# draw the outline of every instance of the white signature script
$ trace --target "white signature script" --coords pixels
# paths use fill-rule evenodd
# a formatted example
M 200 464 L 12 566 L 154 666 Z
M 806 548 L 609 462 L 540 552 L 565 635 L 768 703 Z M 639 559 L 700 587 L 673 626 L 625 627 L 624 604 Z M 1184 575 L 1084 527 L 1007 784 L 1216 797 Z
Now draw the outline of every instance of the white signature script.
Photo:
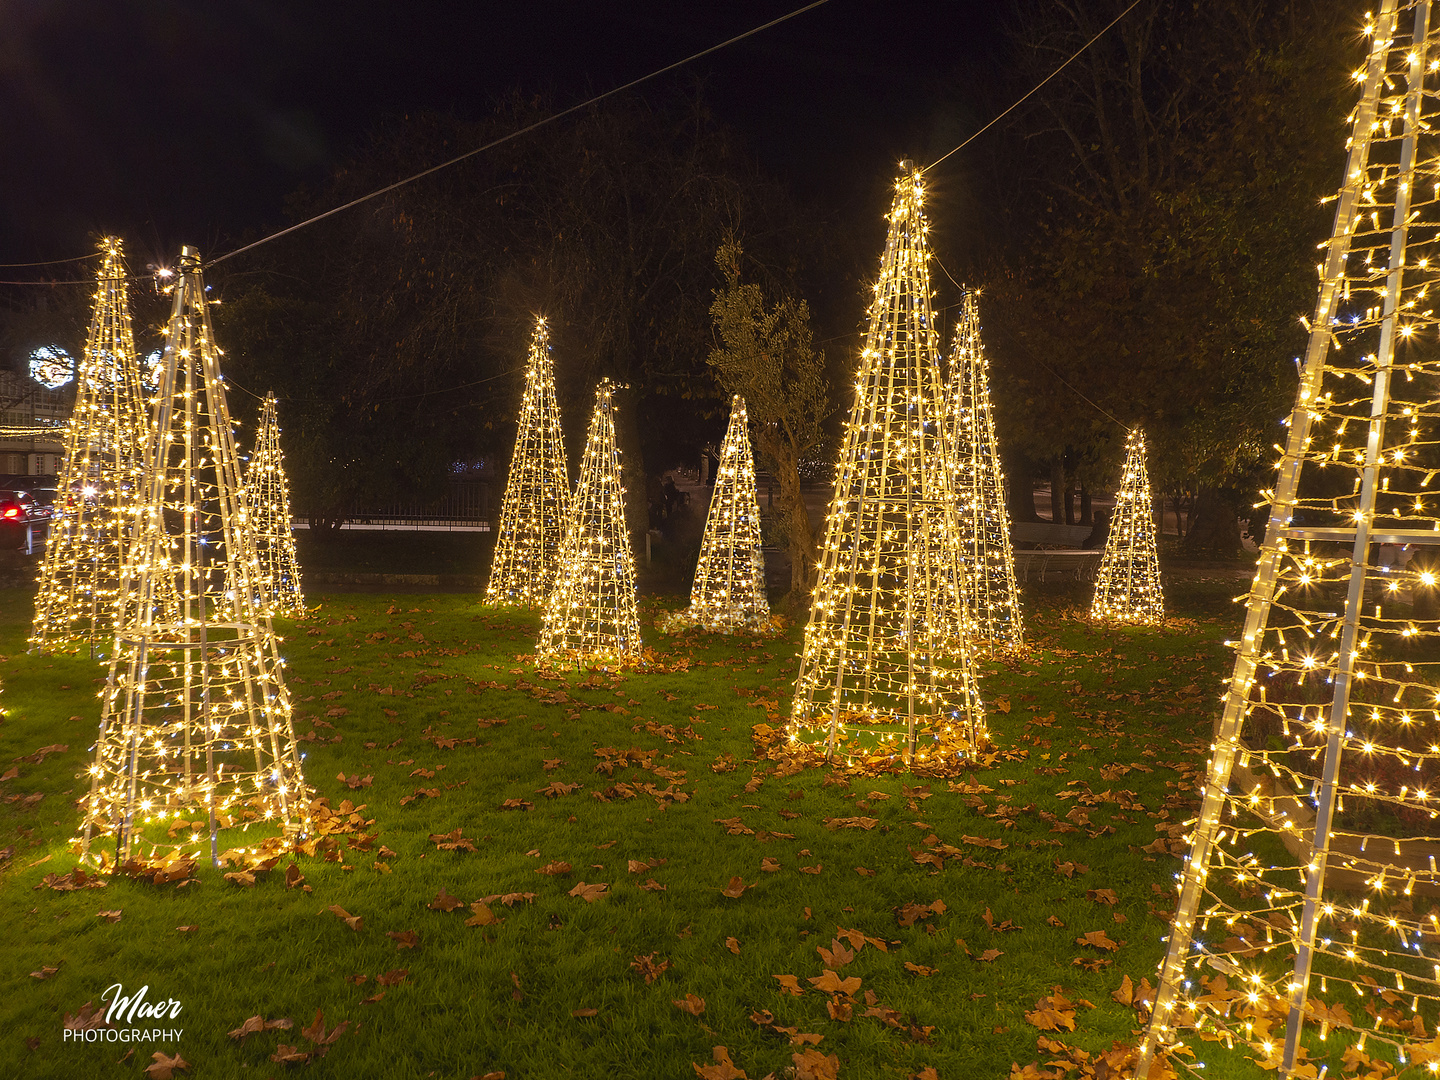
M 108 987 L 101 995 L 101 1002 L 109 1001 L 106 1017 L 107 1024 L 117 1021 L 129 1024 L 137 1018 L 158 1020 L 178 1017 L 182 1010 L 182 1004 L 176 999 L 163 999 L 152 1003 L 145 1000 L 149 987 L 147 983 L 132 995 L 126 996 L 122 984 L 118 982 Z

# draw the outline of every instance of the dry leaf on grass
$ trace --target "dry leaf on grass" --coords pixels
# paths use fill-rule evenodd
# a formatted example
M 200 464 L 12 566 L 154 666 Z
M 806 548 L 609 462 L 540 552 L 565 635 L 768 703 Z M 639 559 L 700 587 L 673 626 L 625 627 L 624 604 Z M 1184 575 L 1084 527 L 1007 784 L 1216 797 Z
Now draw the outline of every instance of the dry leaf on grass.
M 376 977 L 377 984 L 384 986 L 393 986 L 398 985 L 406 981 L 409 973 L 408 969 L 393 969 L 385 973 Z
M 801 996 L 804 990 L 799 986 L 797 976 L 788 974 L 774 976 L 779 982 L 781 991 L 794 996 Z
M 281 1043 L 269 1058 L 270 1062 L 285 1064 L 301 1064 L 309 1061 L 311 1055 L 307 1052 L 301 1051 L 297 1047 Z
M 466 922 L 466 926 L 470 927 L 496 925 L 505 921 L 494 914 L 490 907 L 481 901 L 476 901 L 469 906 L 473 914 Z
M 565 876 L 571 873 L 573 868 L 570 863 L 563 861 L 556 861 L 547 864 L 543 867 L 537 869 L 537 873 L 549 876 Z
M 337 904 L 328 906 L 328 910 L 338 918 L 344 921 L 352 930 L 357 932 L 361 930 L 363 926 L 363 916 L 356 916 L 352 915 L 341 906 Z
M 692 1063 L 695 1073 L 703 1080 L 748 1080 L 746 1073 L 734 1065 L 725 1046 L 717 1046 L 712 1049 L 712 1054 L 715 1064 L 706 1066 Z
M 174 1057 L 170 1057 L 162 1052 L 157 1051 L 152 1054 L 153 1063 L 146 1068 L 145 1073 L 147 1080 L 172 1080 L 176 1070 L 186 1070 L 190 1069 L 190 1064 L 177 1053 Z
M 657 954 L 652 953 L 645 956 L 635 956 L 630 965 L 631 969 L 644 976 L 646 985 L 653 984 L 672 964 L 668 959 L 656 962 L 655 958 Z
M 1076 945 L 1089 946 L 1106 951 L 1117 951 L 1123 943 L 1118 943 L 1109 938 L 1104 931 L 1090 931 L 1083 936 L 1076 939 Z
M 930 967 L 909 962 L 904 962 L 904 969 L 920 977 L 928 977 L 934 974 L 935 969 Z
M 589 1018 L 598 1015 L 599 1010 L 595 1008 L 582 1008 L 573 1010 L 571 1014 L 573 1018 Z
M 443 884 L 435 899 L 426 906 L 432 910 L 442 911 L 447 913 L 461 907 L 465 906 L 464 901 L 449 895 Z
M 54 975 L 59 969 L 58 966 L 42 966 L 39 970 L 30 972 L 31 977 L 42 981 Z
M 582 880 L 568 892 L 569 896 L 582 898 L 588 903 L 592 903 L 606 895 L 608 888 L 606 883 L 587 884 Z
M 734 936 L 725 938 L 725 946 L 734 954 L 738 955 L 741 951 L 740 944 Z
M 729 898 L 739 898 L 747 888 L 754 887 L 746 885 L 741 877 L 737 875 L 732 877 L 726 887 L 722 890 L 722 894 Z
M 418 931 L 409 930 L 401 932 L 389 931 L 386 935 L 396 942 L 397 949 L 412 949 L 418 947 L 419 941 Z
M 777 859 L 770 857 L 763 857 L 761 865 L 762 872 L 777 872 L 781 869 L 781 865 Z
M 837 1054 L 825 1055 L 817 1050 L 806 1050 L 801 1053 L 792 1054 L 792 1059 L 794 1063 L 796 1080 L 837 1080 L 838 1076 L 839 1062 Z
M 833 970 L 825 969 L 821 976 L 809 978 L 807 981 L 818 989 L 828 993 L 842 993 L 852 995 L 861 987 L 861 980 L 858 976 L 842 979 Z
M 699 1016 L 704 1013 L 706 1005 L 704 999 L 692 993 L 687 993 L 684 999 L 673 999 L 673 1004 L 681 1010 L 695 1016 Z

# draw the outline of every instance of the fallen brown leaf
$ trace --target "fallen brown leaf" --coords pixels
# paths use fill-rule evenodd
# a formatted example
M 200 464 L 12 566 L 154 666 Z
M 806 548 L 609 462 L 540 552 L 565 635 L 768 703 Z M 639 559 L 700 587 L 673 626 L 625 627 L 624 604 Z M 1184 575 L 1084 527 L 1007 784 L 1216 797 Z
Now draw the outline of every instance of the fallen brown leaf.
M 704 1013 L 706 1006 L 704 999 L 692 993 L 687 993 L 684 999 L 673 999 L 673 1004 L 683 1011 L 698 1017 Z

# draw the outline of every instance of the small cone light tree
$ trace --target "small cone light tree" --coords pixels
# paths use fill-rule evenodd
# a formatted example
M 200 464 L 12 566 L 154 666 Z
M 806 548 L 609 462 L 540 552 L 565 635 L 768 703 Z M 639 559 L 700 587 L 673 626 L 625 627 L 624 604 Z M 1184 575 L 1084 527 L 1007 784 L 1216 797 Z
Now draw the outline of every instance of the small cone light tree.
M 539 318 L 532 338 L 515 446 L 503 500 L 496 545 L 484 602 L 537 607 L 544 605 L 555 580 L 568 516 L 569 492 L 565 452 L 556 395 L 553 364 L 545 319 Z
M 627 531 L 620 459 L 616 443 L 612 384 L 606 378 L 599 384 L 553 589 L 546 604 L 537 651 L 539 662 L 549 666 L 598 666 L 633 663 L 641 659 L 635 568 Z
M 135 553 L 127 564 L 115 652 L 110 664 L 84 822 L 82 849 L 86 856 L 98 835 L 115 834 L 117 862 L 164 853 L 178 858 L 208 830 L 212 863 L 218 861 L 218 829 L 262 824 L 282 828 L 286 839 L 310 830 L 309 798 L 291 725 L 290 703 L 271 622 L 256 600 L 257 562 L 248 532 L 238 461 L 198 255 L 189 247 L 182 249 L 166 338 Z
M 259 421 L 255 446 L 246 468 L 246 503 L 250 518 L 250 531 L 258 564 L 257 586 L 262 607 L 269 615 L 290 618 L 303 618 L 306 613 L 294 536 L 283 453 L 280 447 L 276 397 L 272 392 L 265 397 Z
M 80 638 L 90 641 L 92 656 L 97 642 L 108 642 L 114 632 L 116 602 L 140 488 L 148 423 L 129 310 L 121 241 L 111 238 L 101 243 L 102 258 L 90 327 L 76 381 L 76 397 L 58 481 L 59 495 L 39 579 L 31 644 L 41 649 Z
M 1141 624 L 1157 624 L 1164 619 L 1164 603 L 1159 571 L 1153 503 L 1146 462 L 1146 446 L 1143 433 L 1137 429 L 1127 437 L 1127 453 L 1110 528 L 1097 576 L 1091 612 L 1091 618 Z
M 992 648 L 1019 650 L 1023 645 L 1023 633 L 1003 469 L 999 455 L 989 389 L 989 364 L 983 349 L 978 310 L 978 291 L 965 291 L 950 364 L 950 434 L 955 454 L 955 474 L 962 552 L 966 568 L 965 595 L 976 641 Z
M 1440 753 L 1436 733 L 1440 678 L 1435 588 L 1440 527 L 1440 412 L 1434 293 L 1440 282 L 1440 211 L 1432 180 L 1440 163 L 1434 136 L 1440 87 L 1440 33 L 1432 3 L 1384 0 L 1367 20 L 1369 59 L 1354 75 L 1360 87 L 1330 239 L 1322 246 L 1319 293 L 1274 487 L 1265 493 L 1270 510 L 1223 710 L 1216 723 L 1198 817 L 1189 822 L 1188 852 L 1136 1076 L 1166 1064 L 1185 1075 L 1248 1076 L 1258 1063 L 1283 1077 L 1433 1075 L 1438 1068 L 1433 1032 L 1440 1000 L 1436 802 L 1440 800 Z
M 765 593 L 764 564 L 752 448 L 749 437 L 745 400 L 738 394 L 732 397 L 732 410 L 722 447 L 692 590 L 689 617 L 708 630 L 761 629 L 767 625 L 770 612 Z
M 964 568 L 945 412 L 947 398 L 933 327 L 922 175 L 903 166 L 889 219 L 889 230 L 836 475 L 788 732 L 791 744 L 823 740 L 827 751 L 924 759 L 968 753 L 988 738 L 975 678 L 964 609 Z

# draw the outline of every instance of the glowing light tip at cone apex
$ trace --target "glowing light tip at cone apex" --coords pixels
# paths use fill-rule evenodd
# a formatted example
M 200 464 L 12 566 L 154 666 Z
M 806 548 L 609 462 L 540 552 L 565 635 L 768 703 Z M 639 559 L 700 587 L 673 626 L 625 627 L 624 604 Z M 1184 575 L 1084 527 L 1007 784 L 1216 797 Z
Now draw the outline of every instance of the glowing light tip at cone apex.
M 156 401 L 136 539 L 123 571 L 116 630 L 80 845 L 84 858 L 93 861 L 91 842 L 107 832 L 116 834 L 118 859 L 127 860 L 151 810 L 214 812 L 215 828 L 265 821 L 279 822 L 287 836 L 311 831 L 310 793 L 303 780 L 277 641 L 254 592 L 260 566 L 245 518 L 239 464 L 198 261 L 186 248 L 167 326 L 166 364 Z M 144 845 L 178 851 L 184 842 L 145 834 Z
M 485 595 L 486 603 L 543 607 L 555 580 L 569 508 L 569 483 L 547 324 L 538 316 L 530 344 L 515 445 L 502 503 L 496 544 Z
M 907 756 L 916 750 L 921 727 L 958 729 L 971 746 L 984 728 L 964 604 L 964 573 L 945 411 L 948 403 L 930 312 L 929 254 L 918 173 L 897 180 L 886 241 L 855 382 L 855 398 L 844 434 L 793 703 L 791 727 L 826 728 L 828 749 L 833 750 L 842 732 L 842 715 L 904 717 Z

